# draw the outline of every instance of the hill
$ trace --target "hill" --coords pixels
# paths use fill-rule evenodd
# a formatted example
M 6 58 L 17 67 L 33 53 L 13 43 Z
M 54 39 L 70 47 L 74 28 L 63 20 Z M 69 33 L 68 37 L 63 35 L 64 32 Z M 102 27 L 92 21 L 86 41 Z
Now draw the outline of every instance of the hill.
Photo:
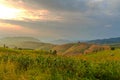
M 55 44 L 61 45 L 62 44 L 72 43 L 72 41 L 61 39 L 57 39 L 59 40 L 50 41 L 50 43 Z
M 40 40 L 32 37 L 5 37 L 7 38 L 2 38 L 0 41 L 0 46 L 4 46 L 4 45 L 9 47 L 10 48 L 15 48 L 30 49 L 35 49 L 50 50 L 56 50 L 58 54 L 63 55 L 76 55 L 89 53 L 96 52 L 104 50 L 108 50 L 111 49 L 110 46 L 101 45 L 97 44 L 99 45 L 95 44 L 90 44 L 81 42 L 75 43 L 70 43 L 55 45 L 48 43 L 41 42 Z
M 44 43 L 42 42 L 38 39 L 31 37 L 5 37 L 7 38 L 2 38 L 0 41 L 0 46 L 1 46 L 5 45 L 11 48 L 16 48 L 14 47 L 18 48 L 31 49 L 44 49 L 42 48 L 47 49 L 48 49 L 54 46 L 54 45 L 48 43 Z
M 57 50 L 58 54 L 61 55 L 75 55 L 86 54 L 90 53 L 97 52 L 105 50 L 109 50 L 112 48 L 110 46 L 104 45 L 91 44 L 85 43 L 68 43 L 70 44 L 58 45 L 57 46 L 53 48 L 53 50 Z
M 56 51 L 60 54 L 64 54 L 64 52 L 74 45 L 74 43 L 70 43 L 68 44 L 58 45 L 53 48 L 53 50 L 58 50 Z
M 109 44 L 120 43 L 120 37 L 116 37 L 118 38 L 114 38 L 104 39 L 100 39 L 88 41 L 90 43 L 103 44 Z

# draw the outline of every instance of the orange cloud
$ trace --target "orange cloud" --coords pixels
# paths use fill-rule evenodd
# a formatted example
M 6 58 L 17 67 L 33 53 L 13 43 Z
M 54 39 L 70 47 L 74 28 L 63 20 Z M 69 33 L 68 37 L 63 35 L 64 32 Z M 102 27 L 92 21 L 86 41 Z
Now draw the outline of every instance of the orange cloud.
M 0 0 L 0 8 L 1 10 L 4 9 L 3 11 L 4 12 L 0 14 L 0 19 L 4 19 L 15 20 L 30 21 L 28 20 L 33 21 L 61 21 L 64 19 L 62 17 L 57 15 L 53 12 L 50 11 L 46 9 L 34 9 L 30 7 L 26 6 L 26 5 L 23 1 L 19 0 L 17 2 L 12 0 Z
M 18 17 L 18 19 L 22 20 L 26 20 L 27 22 L 27 20 L 38 21 L 62 21 L 63 18 L 59 16 L 57 16 L 51 13 L 50 11 L 46 10 L 24 10 Z
M 23 34 L 31 34 L 32 35 L 37 34 L 37 31 L 33 30 L 34 29 L 27 28 L 17 25 L 10 24 L 6 23 L 0 23 L 0 31 L 3 31 L 9 33 Z

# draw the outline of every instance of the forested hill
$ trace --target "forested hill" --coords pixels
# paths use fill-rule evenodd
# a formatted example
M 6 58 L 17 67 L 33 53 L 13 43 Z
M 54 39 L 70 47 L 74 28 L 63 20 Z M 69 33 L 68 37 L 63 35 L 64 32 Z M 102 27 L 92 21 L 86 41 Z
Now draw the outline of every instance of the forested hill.
M 103 44 L 111 44 L 120 43 L 120 37 L 116 37 L 118 38 L 114 38 L 104 39 L 100 39 L 88 41 L 90 43 Z

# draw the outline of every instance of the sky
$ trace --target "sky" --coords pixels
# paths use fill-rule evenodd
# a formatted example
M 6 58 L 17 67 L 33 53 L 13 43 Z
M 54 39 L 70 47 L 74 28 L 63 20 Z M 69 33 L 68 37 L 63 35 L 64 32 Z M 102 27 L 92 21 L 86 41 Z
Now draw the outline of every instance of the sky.
M 38 39 L 45 40 L 53 40 L 60 39 L 79 40 L 87 40 L 98 39 L 116 37 L 120 37 L 120 31 L 119 33 L 120 27 L 120 4 L 119 6 L 120 0 L 0 0 L 0 37 L 26 36 L 40 38 Z

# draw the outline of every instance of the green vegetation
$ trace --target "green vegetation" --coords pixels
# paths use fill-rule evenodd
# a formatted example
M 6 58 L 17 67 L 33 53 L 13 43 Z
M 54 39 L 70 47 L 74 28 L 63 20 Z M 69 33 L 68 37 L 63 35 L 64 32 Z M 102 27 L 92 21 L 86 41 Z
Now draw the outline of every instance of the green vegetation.
M 115 44 L 120 43 L 120 37 L 115 37 L 117 38 L 112 38 L 104 39 L 100 39 L 88 41 L 90 43 L 103 44 Z
M 59 56 L 55 54 L 58 53 L 54 50 L 55 51 L 49 50 L 51 51 L 37 50 L 19 50 L 4 48 L 0 48 L 0 80 L 120 80 L 120 49 L 112 50 L 108 50 L 95 53 L 81 55 L 73 56 Z
M 0 46 L 3 47 L 16 48 L 17 48 L 20 49 L 18 48 L 23 49 L 43 49 L 47 50 L 53 48 L 55 45 L 47 43 L 42 42 L 38 39 L 31 37 L 8 37 L 0 39 Z
M 112 48 L 116 48 L 120 49 L 120 43 L 112 43 L 114 44 L 109 44 Z

